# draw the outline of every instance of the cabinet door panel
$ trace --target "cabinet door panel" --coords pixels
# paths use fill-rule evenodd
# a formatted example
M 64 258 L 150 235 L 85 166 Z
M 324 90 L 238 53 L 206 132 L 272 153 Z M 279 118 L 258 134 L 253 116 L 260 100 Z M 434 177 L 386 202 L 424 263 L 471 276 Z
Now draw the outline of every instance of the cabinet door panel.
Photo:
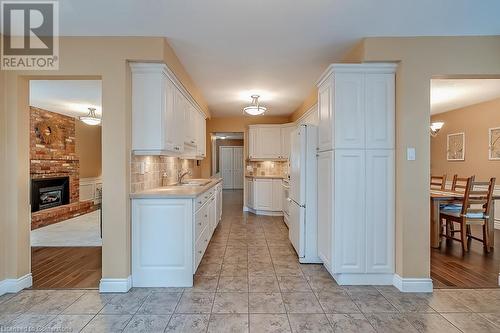
M 365 154 L 364 150 L 337 150 L 335 153 L 335 172 L 334 170 L 335 194 L 334 222 L 335 227 L 334 238 L 335 271 L 338 273 L 364 273 L 366 268 L 365 259 L 365 159 Z
M 273 127 L 260 127 L 258 130 L 258 143 L 257 147 L 258 151 L 256 155 L 257 158 L 280 158 L 281 154 L 281 132 L 279 127 Z
M 282 211 L 283 207 L 282 202 L 283 204 L 283 193 L 282 180 L 280 179 L 273 179 L 272 182 L 272 189 L 273 193 L 272 204 L 273 208 L 271 209 L 274 211 Z
M 133 200 L 132 209 L 132 265 L 133 285 L 137 287 L 147 286 L 152 287 L 189 287 L 192 283 L 192 264 L 193 256 L 192 207 L 191 200 L 173 200 L 145 199 L 143 200 Z
M 175 151 L 174 147 L 176 143 L 176 126 L 178 126 L 175 122 L 175 114 L 174 116 L 175 108 L 175 88 L 172 82 L 164 74 L 165 80 L 165 103 L 165 125 L 166 131 L 165 136 L 166 146 L 166 150 Z
M 364 88 L 364 74 L 360 73 L 338 73 L 335 78 L 335 140 L 335 148 L 346 148 L 351 149 L 364 148 L 365 142 Z
M 273 207 L 272 208 L 273 192 L 273 185 L 272 180 L 268 179 L 256 179 L 254 182 L 254 188 L 255 194 L 254 192 L 255 203 L 256 209 L 261 210 L 271 211 Z
M 365 91 L 366 97 L 365 101 L 366 127 L 366 144 L 367 148 L 382 148 L 393 149 L 395 144 L 395 83 L 393 74 L 366 74 L 365 83 Z
M 323 84 L 319 89 L 318 96 L 318 119 L 319 117 L 318 126 L 318 147 L 320 151 L 332 149 L 333 145 L 333 108 L 332 110 L 333 102 L 333 96 L 332 89 L 333 89 L 331 81 L 329 81 Z
M 249 128 L 248 137 L 249 145 L 248 150 L 249 148 L 248 156 L 249 154 L 249 158 L 256 158 L 258 153 L 257 149 L 258 143 L 258 132 L 257 128 Z
M 250 178 L 246 180 L 246 189 L 247 193 L 246 197 L 247 203 L 248 208 L 254 208 L 254 184 L 253 179 Z
M 394 249 L 395 191 L 394 150 L 366 150 L 366 212 L 367 246 L 366 252 L 367 260 L 367 272 L 372 273 L 394 273 Z
M 174 110 L 174 114 L 175 132 L 174 136 L 175 140 L 174 151 L 181 154 L 184 150 L 184 130 L 185 132 L 184 118 L 185 110 L 186 106 L 185 99 L 181 92 L 177 90 L 175 90 Z
M 292 129 L 293 131 L 294 126 L 285 126 L 281 128 L 281 156 L 284 158 L 289 158 L 290 154 L 290 136 Z
M 330 271 L 332 268 L 332 229 L 334 221 L 333 220 L 333 192 L 334 186 L 333 182 L 334 154 L 333 151 L 318 153 L 318 209 L 318 255 L 325 265 Z

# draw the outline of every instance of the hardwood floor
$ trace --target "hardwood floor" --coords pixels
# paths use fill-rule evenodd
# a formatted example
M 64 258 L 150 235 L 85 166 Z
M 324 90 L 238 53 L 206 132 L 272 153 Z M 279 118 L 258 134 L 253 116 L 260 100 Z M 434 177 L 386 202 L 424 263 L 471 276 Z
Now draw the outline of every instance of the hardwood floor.
M 496 247 L 487 255 L 483 250 L 482 243 L 472 240 L 470 252 L 462 255 L 461 243 L 457 242 L 447 243 L 443 240 L 440 249 L 431 249 L 431 276 L 434 284 L 434 288 L 499 288 L 498 282 L 500 267 L 500 230 L 495 230 L 495 235 Z M 480 228 L 473 229 L 473 235 L 480 235 Z
M 98 288 L 99 282 L 101 278 L 102 256 L 102 247 L 32 247 L 32 263 L 33 285 L 33 289 L 58 288 Z

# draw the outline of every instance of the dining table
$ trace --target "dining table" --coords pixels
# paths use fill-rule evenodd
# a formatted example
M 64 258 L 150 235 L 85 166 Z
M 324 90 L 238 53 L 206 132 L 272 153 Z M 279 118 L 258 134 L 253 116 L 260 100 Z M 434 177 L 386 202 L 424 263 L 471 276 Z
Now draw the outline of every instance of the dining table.
M 441 246 L 440 228 L 440 207 L 446 204 L 463 201 L 464 193 L 448 190 L 439 190 L 431 189 L 430 194 L 431 215 L 430 219 L 431 223 L 430 233 L 431 243 L 431 247 L 438 248 Z M 494 247 L 494 232 L 495 234 L 494 224 L 495 200 L 500 200 L 500 195 L 493 195 L 491 202 L 490 212 L 488 221 L 490 249 Z

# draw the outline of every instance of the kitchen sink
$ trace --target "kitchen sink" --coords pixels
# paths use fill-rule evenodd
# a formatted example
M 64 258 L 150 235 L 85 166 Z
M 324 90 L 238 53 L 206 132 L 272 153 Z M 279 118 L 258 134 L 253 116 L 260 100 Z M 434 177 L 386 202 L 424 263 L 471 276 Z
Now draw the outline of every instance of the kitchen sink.
M 212 181 L 209 179 L 187 179 L 180 183 L 176 185 L 179 186 L 204 186 L 210 183 Z

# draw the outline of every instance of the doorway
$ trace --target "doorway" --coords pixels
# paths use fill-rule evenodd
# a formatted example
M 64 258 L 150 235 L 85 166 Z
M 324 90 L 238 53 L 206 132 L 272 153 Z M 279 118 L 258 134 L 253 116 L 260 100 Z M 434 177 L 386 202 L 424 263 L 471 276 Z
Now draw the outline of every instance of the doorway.
M 435 288 L 498 288 L 500 268 L 500 139 L 500 79 L 458 78 L 440 78 L 431 80 L 431 216 L 431 277 Z M 497 179 L 484 217 L 458 222 L 453 218 L 446 218 L 451 215 L 466 216 L 462 211 L 465 201 L 464 197 L 480 200 L 482 198 L 465 195 L 466 190 L 488 192 L 488 186 L 484 186 L 493 179 Z M 464 206 L 468 209 L 483 209 L 483 204 Z M 488 252 L 483 242 L 484 238 L 483 224 L 489 245 Z M 465 237 L 465 249 L 462 248 L 462 229 Z
M 102 112 L 101 101 L 102 89 L 100 80 L 31 80 L 29 86 L 30 138 L 30 164 L 31 230 L 30 234 L 31 256 L 31 268 L 33 279 L 33 288 L 98 288 L 102 273 L 102 215 L 101 203 L 102 195 L 101 156 L 102 137 L 101 122 Z

